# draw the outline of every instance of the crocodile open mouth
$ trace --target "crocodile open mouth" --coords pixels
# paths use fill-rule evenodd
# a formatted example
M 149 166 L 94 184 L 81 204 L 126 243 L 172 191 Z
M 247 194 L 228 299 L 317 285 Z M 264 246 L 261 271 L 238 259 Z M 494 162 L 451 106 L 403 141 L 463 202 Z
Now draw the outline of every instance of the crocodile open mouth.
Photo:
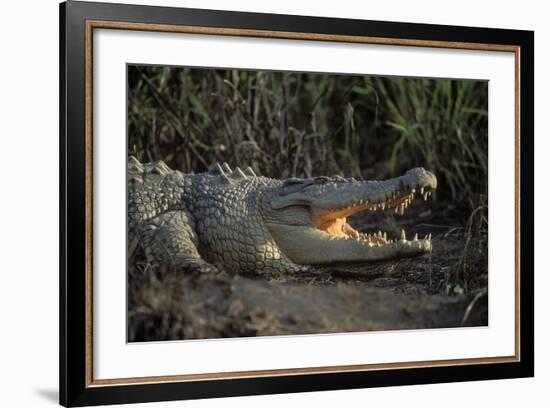
M 317 210 L 313 209 L 313 221 L 316 229 L 328 235 L 327 239 L 334 240 L 358 240 L 363 242 L 367 245 L 377 247 L 399 243 L 401 245 L 408 242 L 416 242 L 427 248 L 431 248 L 431 233 L 420 239 L 416 233 L 411 241 L 408 241 L 406 232 L 402 229 L 399 237 L 389 237 L 387 232 L 380 231 L 371 233 L 360 232 L 355 229 L 347 222 L 347 218 L 353 214 L 363 211 L 379 212 L 384 211 L 393 211 L 402 216 L 415 198 L 421 198 L 426 202 L 434 192 L 429 188 L 420 187 L 419 189 L 414 188 L 396 192 L 384 201 L 371 202 L 367 200 L 359 200 L 345 207 L 333 210 Z M 424 245 L 419 241 L 425 241 Z
M 402 216 L 414 200 L 419 197 L 428 200 L 437 186 L 437 179 L 432 173 L 420 168 L 410 170 L 402 176 L 382 181 L 366 181 L 362 182 L 318 179 L 317 184 L 311 182 L 302 188 L 293 184 L 288 186 L 289 191 L 277 196 L 272 200 L 273 218 L 267 224 L 276 245 L 295 263 L 313 265 L 384 260 L 422 255 L 432 250 L 431 234 L 421 238 L 414 234 L 409 241 L 404 229 L 396 236 L 392 236 L 387 232 L 378 231 L 374 232 L 358 231 L 348 223 L 348 216 L 363 211 L 379 212 L 391 210 Z

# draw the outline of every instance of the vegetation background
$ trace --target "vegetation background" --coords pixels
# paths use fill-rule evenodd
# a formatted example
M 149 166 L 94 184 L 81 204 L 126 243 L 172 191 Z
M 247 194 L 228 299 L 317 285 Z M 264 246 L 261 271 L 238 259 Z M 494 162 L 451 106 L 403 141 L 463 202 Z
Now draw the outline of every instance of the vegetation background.
M 487 194 L 487 117 L 488 85 L 486 81 L 403 78 L 258 71 L 178 68 L 151 66 L 130 66 L 128 73 L 128 151 L 144 161 L 163 159 L 169 166 L 186 171 L 205 171 L 215 162 L 252 167 L 263 175 L 275 177 L 309 177 L 315 174 L 338 174 L 362 178 L 385 178 L 394 176 L 416 166 L 423 166 L 436 172 L 439 180 L 438 196 L 470 209 L 478 208 L 480 196 Z
M 156 66 L 128 66 L 128 152 L 143 162 L 163 160 L 172 168 L 187 172 L 204 172 L 217 163 L 227 162 L 231 166 L 252 167 L 257 174 L 279 178 L 337 174 L 360 179 L 382 179 L 399 175 L 412 167 L 423 167 L 435 173 L 439 181 L 435 201 L 427 206 L 412 207 L 400 222 L 391 215 L 373 221 L 389 230 L 399 231 L 400 225 L 409 223 L 420 232 L 431 232 L 437 241 L 435 257 L 439 264 L 436 274 L 418 281 L 431 293 L 452 296 L 487 296 L 487 250 L 488 228 L 487 188 L 488 176 L 488 85 L 487 81 L 386 77 L 352 75 L 189 68 Z M 410 271 L 405 268 L 399 286 L 411 281 Z

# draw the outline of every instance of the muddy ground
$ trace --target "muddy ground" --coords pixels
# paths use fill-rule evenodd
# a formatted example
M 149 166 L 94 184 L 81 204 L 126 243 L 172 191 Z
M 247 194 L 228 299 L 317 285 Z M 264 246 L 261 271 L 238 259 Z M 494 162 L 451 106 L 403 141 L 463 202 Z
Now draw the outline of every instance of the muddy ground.
M 139 341 L 323 333 L 359 331 L 440 328 L 487 325 L 488 316 L 487 275 L 487 236 L 483 229 L 467 223 L 469 215 L 448 203 L 431 209 L 414 204 L 405 216 L 397 218 L 392 214 L 357 214 L 349 222 L 360 231 L 372 232 L 381 229 L 396 238 L 403 227 L 411 239 L 415 232 L 421 237 L 431 232 L 433 241 L 433 253 L 420 257 L 362 265 L 332 267 L 292 276 L 271 276 L 262 278 L 229 274 L 222 271 L 218 273 L 200 274 L 193 271 L 169 271 L 162 268 L 155 270 L 145 263 L 139 253 L 131 258 L 128 277 L 128 337 L 130 341 Z

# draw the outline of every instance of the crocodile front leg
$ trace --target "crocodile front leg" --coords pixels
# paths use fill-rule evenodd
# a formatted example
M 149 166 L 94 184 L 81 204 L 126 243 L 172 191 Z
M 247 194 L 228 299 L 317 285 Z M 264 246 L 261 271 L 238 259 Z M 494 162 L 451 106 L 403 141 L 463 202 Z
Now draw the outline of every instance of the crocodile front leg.
M 202 259 L 197 249 L 198 243 L 198 239 L 194 227 L 194 223 L 192 217 L 182 210 L 175 210 L 163 214 L 148 221 L 144 226 L 141 234 L 146 255 L 148 259 L 152 264 L 159 265 L 166 265 L 177 270 L 198 270 L 202 272 L 215 271 L 216 268 Z

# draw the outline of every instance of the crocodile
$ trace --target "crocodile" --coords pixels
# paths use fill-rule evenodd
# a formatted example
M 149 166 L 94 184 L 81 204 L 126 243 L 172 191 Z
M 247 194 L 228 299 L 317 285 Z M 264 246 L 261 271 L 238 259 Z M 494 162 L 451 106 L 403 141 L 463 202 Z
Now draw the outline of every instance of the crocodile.
M 277 179 L 258 176 L 250 167 L 242 170 L 238 167 L 232 170 L 228 164 L 217 164 L 206 173 L 188 174 L 170 168 L 162 161 L 142 163 L 130 155 L 127 167 L 127 183 L 128 233 L 134 243 L 141 243 L 148 261 L 155 266 L 165 264 L 183 270 L 190 268 L 214 269 L 221 264 L 226 271 L 249 274 L 294 273 L 331 265 L 359 264 L 422 255 L 430 252 L 432 248 L 431 234 L 421 239 L 416 235 L 409 241 L 403 229 L 399 237 L 389 237 L 386 232 L 369 233 L 357 231 L 347 221 L 347 217 L 359 211 L 393 211 L 402 215 L 416 197 L 427 200 L 437 187 L 437 180 L 434 174 L 422 168 L 413 168 L 401 176 L 381 181 L 364 181 L 339 176 Z

